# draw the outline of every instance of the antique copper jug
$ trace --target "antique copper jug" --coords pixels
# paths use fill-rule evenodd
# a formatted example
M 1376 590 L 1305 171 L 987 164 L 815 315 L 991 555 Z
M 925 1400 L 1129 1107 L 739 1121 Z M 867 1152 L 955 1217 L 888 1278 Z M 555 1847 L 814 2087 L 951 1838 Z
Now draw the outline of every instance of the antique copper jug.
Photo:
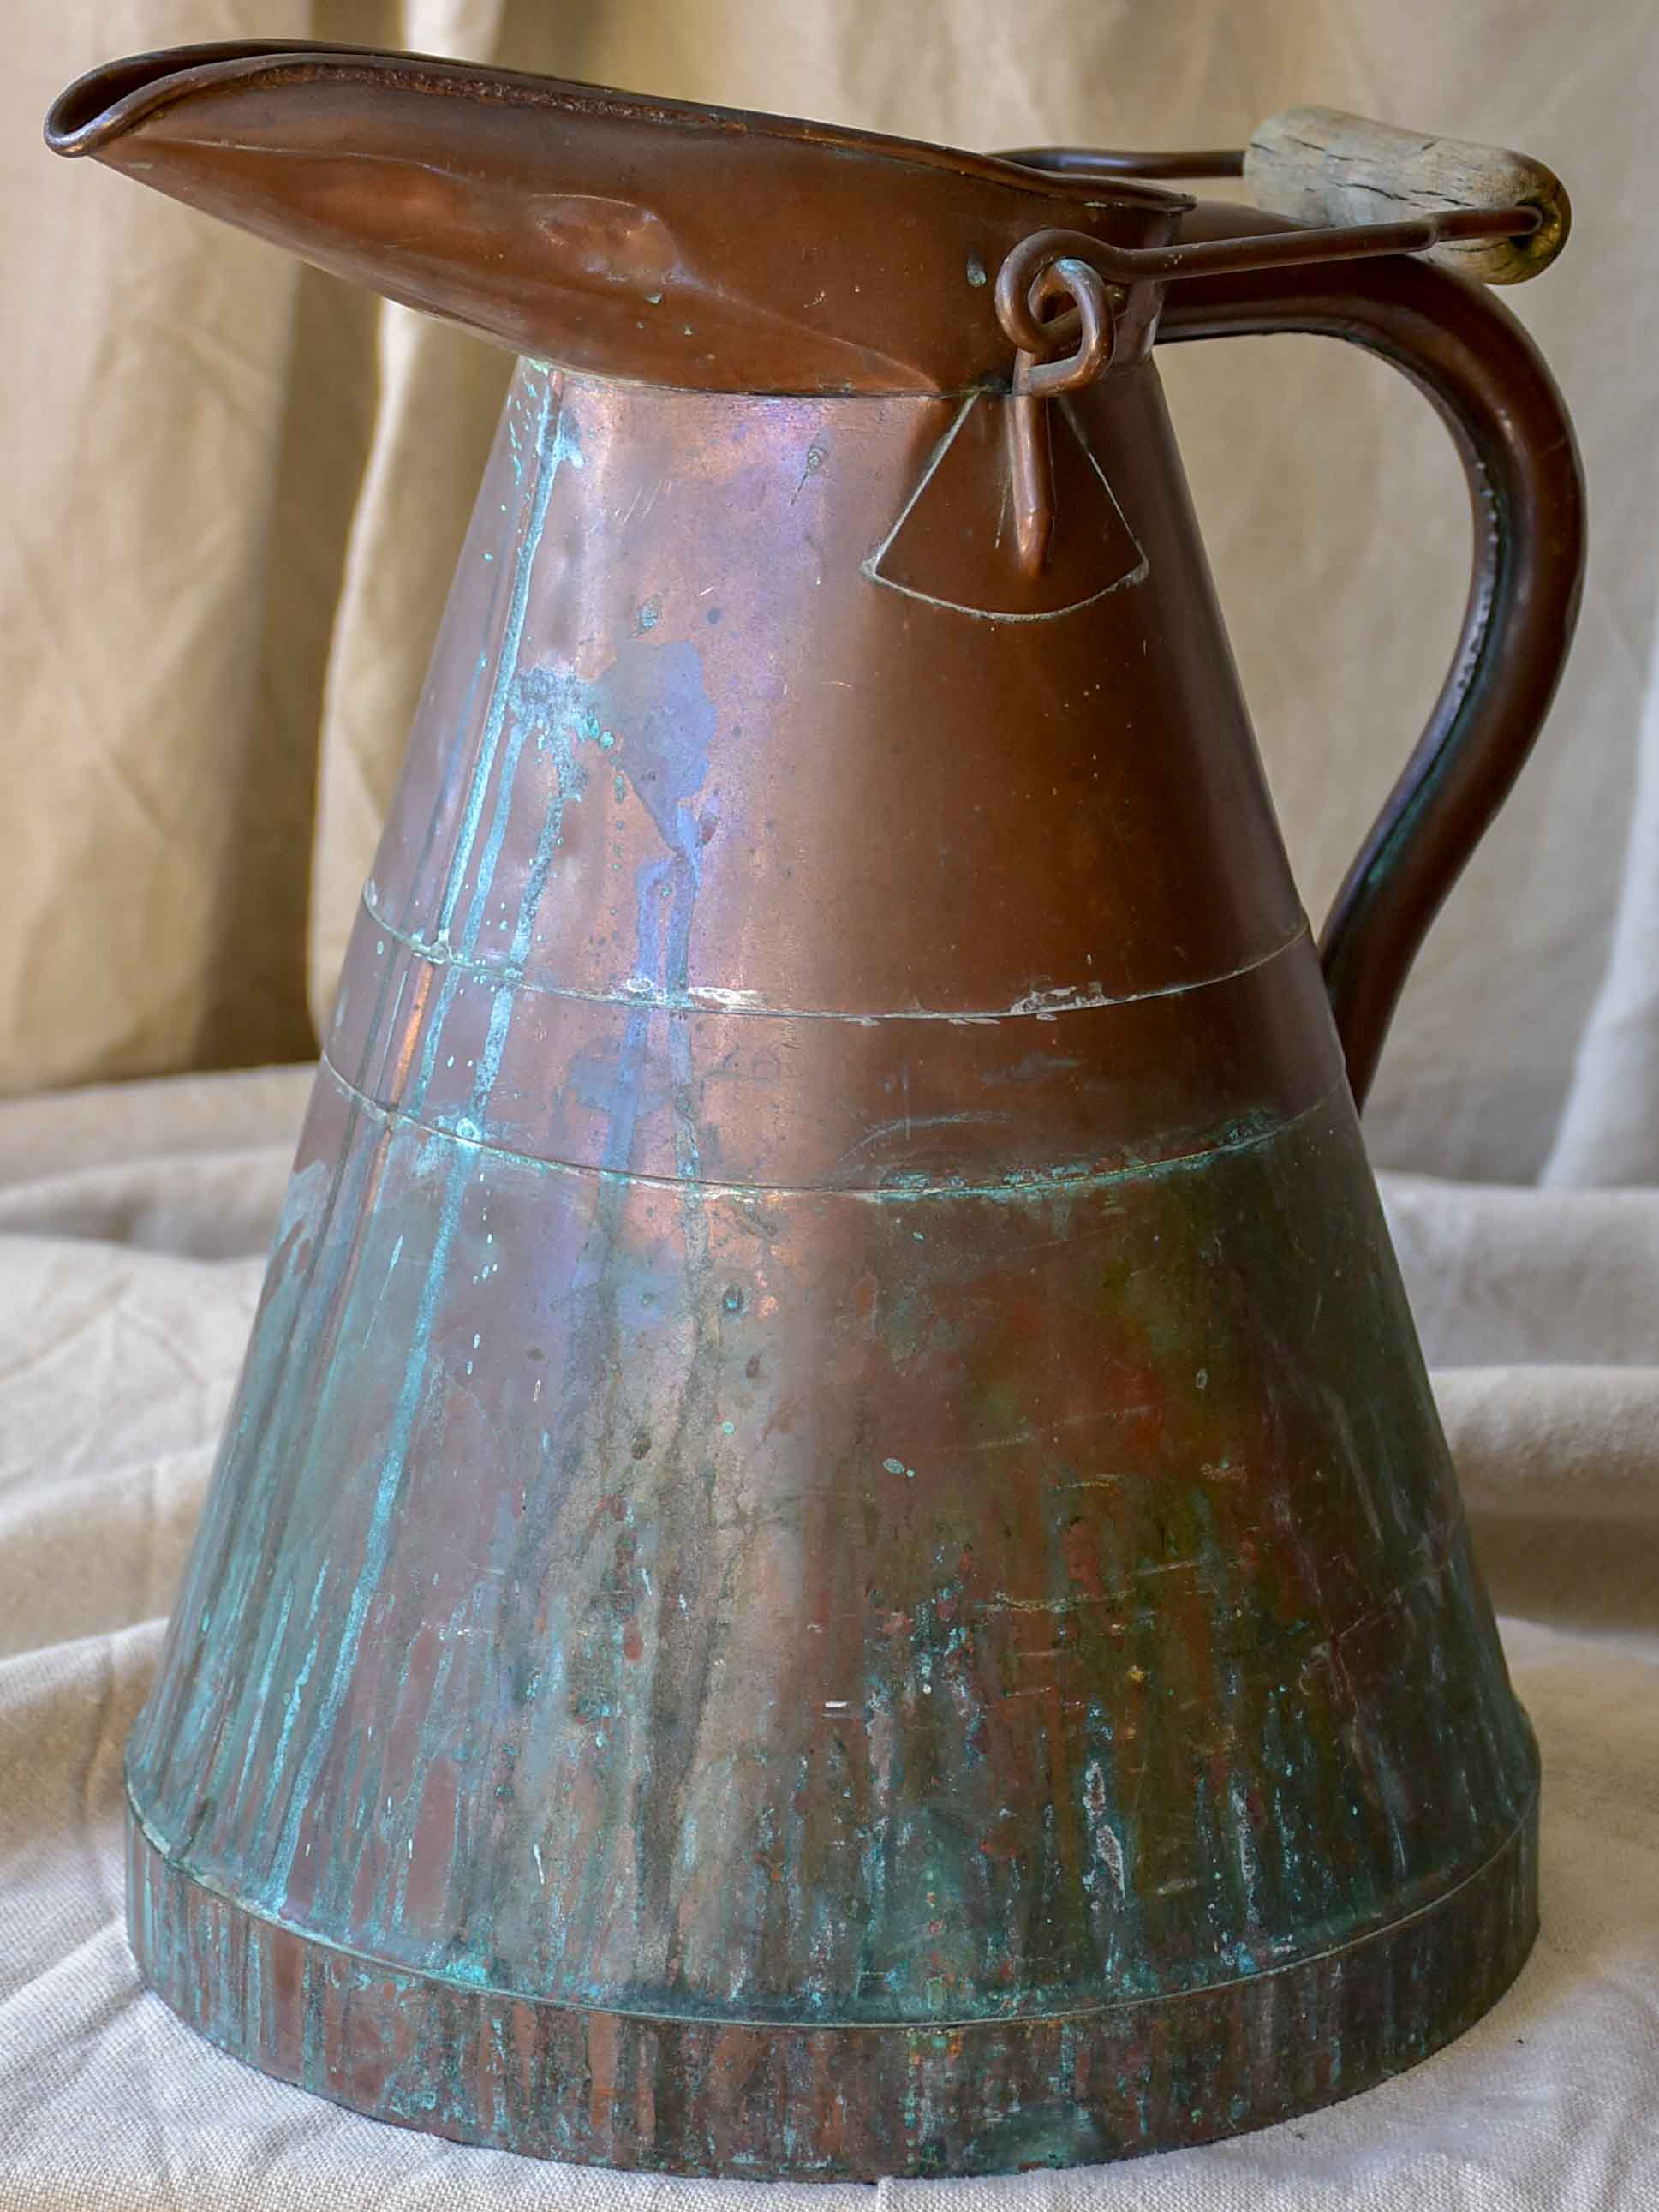
M 198 48 L 112 64 L 63 95 L 48 137 L 523 354 L 465 546 L 403 780 L 363 902 L 236 1405 L 157 1680 L 129 1748 L 131 1933 L 145 1977 L 205 2037 L 259 2067 L 386 2119 L 554 2158 L 757 2176 L 982 2171 L 1106 2158 L 1230 2133 L 1359 2090 L 1458 2034 L 1516 1973 L 1535 1927 L 1536 1754 L 1503 1662 L 1360 1139 L 1355 1106 L 1421 932 L 1532 742 L 1567 645 L 1580 571 L 1582 495 L 1568 422 L 1530 343 L 1474 280 L 1541 266 L 1565 231 L 1547 172 L 1309 111 L 1261 134 L 1246 173 L 1314 228 L 1126 178 L 1237 170 L 1239 157 L 964 154 L 409 57 L 275 45 Z M 1282 852 L 1150 358 L 1154 339 L 1326 331 L 1396 361 L 1448 416 L 1476 495 L 1476 580 L 1456 671 L 1316 951 Z

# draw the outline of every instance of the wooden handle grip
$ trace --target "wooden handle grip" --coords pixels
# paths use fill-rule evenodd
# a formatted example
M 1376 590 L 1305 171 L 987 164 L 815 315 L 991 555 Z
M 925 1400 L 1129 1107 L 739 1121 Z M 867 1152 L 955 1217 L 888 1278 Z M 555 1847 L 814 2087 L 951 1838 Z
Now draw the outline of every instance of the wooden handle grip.
M 1542 218 L 1536 231 L 1511 238 L 1442 242 L 1424 256 L 1468 278 L 1492 285 L 1522 282 L 1541 271 L 1562 248 L 1571 227 L 1571 202 L 1559 179 L 1544 165 L 1516 152 L 1468 142 L 1429 137 L 1330 108 L 1307 106 L 1284 111 L 1257 128 L 1244 155 L 1243 174 L 1253 200 L 1264 210 L 1301 222 L 1319 225 L 1372 223 L 1446 210 L 1493 211 L 1520 204 L 1536 208 Z

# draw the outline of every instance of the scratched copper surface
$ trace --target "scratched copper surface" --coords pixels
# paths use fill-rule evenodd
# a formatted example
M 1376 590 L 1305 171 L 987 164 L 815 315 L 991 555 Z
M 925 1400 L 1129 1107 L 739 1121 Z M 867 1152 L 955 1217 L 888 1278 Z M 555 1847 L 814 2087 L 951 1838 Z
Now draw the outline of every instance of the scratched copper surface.
M 654 2090 L 656 2124 L 595 2124 L 591 2054 L 531 2127 L 479 2086 L 504 2003 L 713 2026 L 1013 2023 L 1008 2114 L 947 2131 L 964 2165 L 1190 2136 L 1057 2093 L 1054 2034 L 1117 2051 L 1122 2003 L 1238 1990 L 1395 1926 L 1509 1852 L 1479 1990 L 1512 1972 L 1528 1924 L 1515 1849 L 1534 1784 L 1295 902 L 1221 650 L 1137 651 L 1206 612 L 1155 385 L 1136 371 L 1079 410 L 1078 467 L 1106 460 L 1145 572 L 1073 611 L 1140 680 L 1060 694 L 1038 622 L 981 621 L 872 580 L 862 563 L 960 415 L 957 402 L 689 398 L 524 367 L 481 494 L 405 781 L 368 890 L 222 1466 L 130 1773 L 138 1817 L 167 1863 L 252 1917 L 238 1943 L 291 1929 L 358 1961 L 374 2050 L 428 1977 L 437 2011 L 361 2101 L 417 2118 L 423 2081 L 458 2134 L 633 2162 L 805 2172 L 939 2157 L 939 2120 L 815 2136 L 804 2112 L 744 2139 L 724 2099 Z M 1286 2080 L 1194 2008 L 1197 2132 L 1282 2107 Z M 1438 1970 L 1399 1990 L 1376 2033 L 1389 2065 L 1449 2033 Z M 259 2014 L 219 1976 L 187 2006 L 219 2039 L 272 2057 Z M 302 2007 L 285 2069 L 349 2098 L 356 2078 Z M 185 1952 L 147 1934 L 146 1957 L 178 1999 Z M 750 556 L 708 560 L 721 515 Z
M 750 2176 L 995 2172 L 1201 2142 L 1364 2088 L 1461 2033 L 1513 1978 L 1536 1928 L 1536 1755 L 1505 1671 L 1361 1141 L 1355 1105 L 1421 931 L 1530 745 L 1569 635 L 1583 541 L 1570 431 L 1525 337 L 1452 276 L 1379 260 L 1361 275 L 1237 263 L 1136 280 L 1124 256 L 1266 221 L 1104 179 L 404 57 L 240 46 L 137 58 L 70 88 L 48 135 L 342 271 L 522 348 L 349 955 L 236 1401 L 153 1692 L 129 1746 L 131 1935 L 148 1979 L 204 2036 L 269 2071 L 386 2119 L 553 2158 Z M 1455 424 L 1483 520 L 1465 644 L 1433 723 L 1359 862 L 1320 965 L 1280 844 L 1150 356 L 1167 289 L 1170 335 L 1302 327 L 1356 338 L 1406 365 Z M 1093 381 L 1030 353 L 1070 297 Z M 1011 338 L 994 279 L 1012 254 L 1040 272 Z

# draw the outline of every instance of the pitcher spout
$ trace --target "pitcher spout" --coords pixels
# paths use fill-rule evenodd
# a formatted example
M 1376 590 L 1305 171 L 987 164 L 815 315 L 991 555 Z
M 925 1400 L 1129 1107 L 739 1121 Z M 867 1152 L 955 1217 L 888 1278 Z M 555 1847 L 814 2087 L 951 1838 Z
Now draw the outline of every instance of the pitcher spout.
M 1031 231 L 1060 224 L 1129 245 L 1169 240 L 1188 201 L 1150 187 L 1042 175 L 1010 162 L 803 122 L 657 100 L 463 63 L 359 48 L 258 42 L 181 47 L 108 64 L 69 87 L 47 116 L 46 143 L 64 155 L 87 155 L 397 301 L 462 325 L 516 351 L 591 373 L 715 391 L 938 392 L 1005 380 L 1012 361 L 986 276 Z

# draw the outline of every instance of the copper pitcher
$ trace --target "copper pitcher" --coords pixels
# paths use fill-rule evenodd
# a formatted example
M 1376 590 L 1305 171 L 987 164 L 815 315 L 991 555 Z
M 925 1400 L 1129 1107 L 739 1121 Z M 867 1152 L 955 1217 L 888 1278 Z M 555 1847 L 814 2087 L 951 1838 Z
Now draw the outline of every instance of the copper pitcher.
M 1247 2129 L 1364 2087 L 1457 2035 L 1516 1973 L 1535 1929 L 1536 1753 L 1510 1689 L 1359 1136 L 1357 1110 L 1408 959 L 1534 738 L 1568 643 L 1581 564 L 1581 487 L 1568 423 L 1533 347 L 1477 280 L 1529 274 L 1565 234 L 1565 198 L 1536 165 L 1304 111 L 1237 155 L 972 155 L 408 56 L 274 44 L 194 48 L 112 64 L 62 96 L 48 137 L 521 354 L 462 555 L 403 777 L 360 915 L 229 1430 L 154 1690 L 129 1747 L 131 1933 L 144 1975 L 187 2022 L 240 2058 L 384 2119 L 552 2158 L 757 2177 L 991 2171 L 1114 2157 Z M 1331 333 L 1399 364 L 1449 420 L 1475 495 L 1477 574 L 1455 674 L 1316 950 L 1287 868 L 1164 410 L 1154 343 L 1286 329 Z M 1143 179 L 1242 163 L 1273 213 L 1206 205 Z

